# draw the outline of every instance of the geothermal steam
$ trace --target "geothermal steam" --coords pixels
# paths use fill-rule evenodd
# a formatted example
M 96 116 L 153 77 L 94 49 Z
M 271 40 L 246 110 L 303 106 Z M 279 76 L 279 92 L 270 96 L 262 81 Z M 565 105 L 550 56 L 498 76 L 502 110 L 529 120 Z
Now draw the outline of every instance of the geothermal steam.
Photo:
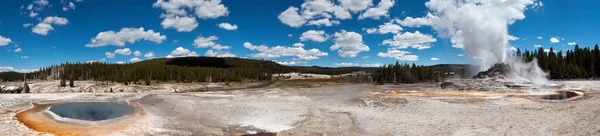
M 542 5 L 534 0 L 431 0 L 425 4 L 430 10 L 434 16 L 429 18 L 431 21 L 431 26 L 443 37 L 451 38 L 454 47 L 463 48 L 468 53 L 476 58 L 480 65 L 480 70 L 486 70 L 496 63 L 502 62 L 510 65 L 515 71 L 515 78 L 526 79 L 537 85 L 542 85 L 547 83 L 547 73 L 543 72 L 535 63 L 525 63 L 518 58 L 508 55 L 508 44 L 509 38 L 508 29 L 508 25 L 512 25 L 515 21 L 525 19 L 524 11 Z

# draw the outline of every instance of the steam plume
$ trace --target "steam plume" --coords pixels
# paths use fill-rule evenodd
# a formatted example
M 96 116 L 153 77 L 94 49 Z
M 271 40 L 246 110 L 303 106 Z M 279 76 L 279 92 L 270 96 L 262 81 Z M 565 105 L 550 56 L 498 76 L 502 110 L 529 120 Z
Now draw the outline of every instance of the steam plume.
M 524 11 L 538 6 L 535 0 L 431 0 L 425 4 L 431 11 L 434 17 L 427 17 L 431 22 L 432 28 L 437 31 L 440 36 L 450 38 L 453 44 L 453 47 L 462 48 L 470 55 L 476 57 L 480 65 L 480 70 L 486 70 L 496 63 L 501 62 L 509 64 L 516 72 L 518 78 L 524 78 L 536 84 L 545 84 L 547 81 L 546 74 L 535 63 L 527 64 L 515 57 L 509 57 L 507 49 L 509 40 L 508 25 L 512 25 L 515 21 L 525 19 Z

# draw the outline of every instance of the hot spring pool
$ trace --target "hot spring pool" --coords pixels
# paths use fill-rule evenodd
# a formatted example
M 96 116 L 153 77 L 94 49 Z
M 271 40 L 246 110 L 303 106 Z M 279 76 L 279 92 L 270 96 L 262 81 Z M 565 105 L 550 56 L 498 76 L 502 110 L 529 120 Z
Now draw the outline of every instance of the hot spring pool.
M 98 121 L 111 119 L 133 114 L 135 113 L 135 108 L 127 104 L 106 102 L 74 102 L 70 103 L 65 103 L 55 106 L 51 107 L 49 110 L 55 114 L 61 117 L 73 119 L 92 121 Z

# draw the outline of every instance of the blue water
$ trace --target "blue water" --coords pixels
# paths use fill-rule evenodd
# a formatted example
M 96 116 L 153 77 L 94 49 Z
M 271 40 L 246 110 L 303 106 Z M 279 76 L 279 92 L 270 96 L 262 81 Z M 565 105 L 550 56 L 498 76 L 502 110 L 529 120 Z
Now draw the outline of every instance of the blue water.
M 76 102 L 74 103 L 66 103 L 51 107 L 50 111 L 62 117 L 74 119 L 93 121 L 97 121 L 110 119 L 117 118 L 122 116 L 134 114 L 135 112 L 135 108 L 131 106 L 126 104 L 105 102 Z

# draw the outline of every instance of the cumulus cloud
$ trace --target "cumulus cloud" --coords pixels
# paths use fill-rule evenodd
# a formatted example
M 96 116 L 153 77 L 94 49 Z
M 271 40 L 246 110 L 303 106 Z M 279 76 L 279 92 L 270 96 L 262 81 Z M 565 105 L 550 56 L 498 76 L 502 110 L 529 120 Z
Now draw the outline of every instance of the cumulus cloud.
M 560 42 L 559 37 L 552 37 L 550 40 L 551 43 L 559 43 Z
M 304 44 L 300 43 L 297 43 L 293 44 L 293 47 L 304 47 Z
M 330 37 L 323 31 L 309 30 L 303 33 L 302 34 L 300 38 L 301 41 L 310 41 L 321 42 L 325 42 Z
M 569 42 L 568 45 L 577 45 L 577 43 L 575 42 Z
M 385 34 L 389 33 L 396 34 L 403 30 L 403 28 L 398 25 L 391 22 L 387 22 L 389 23 L 385 23 L 382 25 L 378 26 L 378 28 L 366 28 L 362 29 L 365 30 L 368 34 L 372 34 L 376 33 L 381 34 Z
M 511 41 L 515 41 L 519 39 L 520 38 L 510 35 L 508 35 L 508 40 Z
M 100 47 L 110 45 L 121 46 L 125 46 L 125 43 L 129 43 L 132 44 L 138 41 L 143 40 L 150 41 L 158 44 L 162 43 L 162 41 L 166 40 L 166 36 L 152 30 L 145 31 L 143 27 L 138 28 L 123 28 L 118 32 L 112 31 L 112 30 L 99 33 L 96 37 L 92 38 L 90 43 L 86 44 L 86 47 Z
M 136 57 L 131 59 L 130 58 L 130 62 L 136 63 L 135 62 L 143 61 L 139 58 L 137 57 Z
M 23 27 L 27 28 L 28 27 L 32 26 L 34 24 L 28 23 L 24 24 L 23 23 Z
M 119 61 L 115 62 L 115 64 L 125 64 L 125 62 L 123 61 Z
M 194 30 L 198 25 L 198 23 L 194 17 L 189 17 L 176 16 L 172 17 L 167 17 L 161 22 L 161 26 L 165 29 L 173 28 L 177 30 L 179 32 L 190 32 Z
M 163 0 L 159 0 L 153 4 L 153 7 L 163 9 L 166 13 L 161 14 L 161 18 L 165 18 L 161 24 L 165 28 L 174 28 L 181 32 L 189 32 L 196 28 L 198 24 L 195 17 L 202 19 L 214 19 L 223 16 L 228 16 L 229 12 L 227 7 L 221 3 L 221 0 L 171 0 L 167 1 Z
M 248 42 L 246 42 L 242 45 L 246 48 L 252 51 L 257 51 L 258 53 L 251 54 L 251 56 L 257 58 L 270 59 L 282 57 L 296 57 L 293 59 L 300 60 L 314 60 L 320 58 L 318 57 L 326 56 L 329 54 L 328 53 L 320 51 L 319 49 L 315 49 L 315 48 L 308 50 L 306 50 L 302 47 L 288 47 L 282 46 L 268 47 L 265 45 L 261 45 L 257 46 L 252 44 Z
M 150 51 L 151 52 L 147 52 L 145 55 L 144 53 L 144 57 L 148 59 L 153 59 L 157 57 L 155 56 L 154 52 Z
M 196 52 L 192 51 L 194 52 L 190 52 L 187 56 L 191 57 L 195 57 L 199 56 Z
M 125 56 L 131 55 L 132 52 L 131 51 L 129 48 L 125 48 L 123 49 L 117 49 L 113 52 L 116 54 L 123 55 L 127 55 Z
M 536 37 L 536 38 L 541 40 L 542 39 L 544 38 L 540 36 Z
M 209 47 L 215 50 L 216 50 L 230 49 L 232 47 L 228 46 L 224 46 L 220 44 L 215 43 L 214 41 L 218 40 L 218 37 L 214 36 L 205 37 L 201 36 L 198 36 L 194 41 L 193 45 L 197 48 L 207 48 Z
M 114 53 L 109 52 L 105 52 L 106 59 L 107 58 L 115 58 L 116 54 Z
M 378 19 L 383 16 L 388 17 L 389 15 L 388 10 L 394 5 L 395 1 L 391 0 L 381 0 L 376 7 L 373 7 L 368 9 L 359 16 L 359 19 L 363 19 L 367 18 Z
M 305 65 L 309 62 L 303 61 L 287 61 L 281 62 L 275 61 L 275 62 L 280 64 L 283 65 Z
M 20 48 L 18 48 L 14 50 L 15 53 L 22 52 L 22 49 Z
M 305 24 L 307 25 L 324 26 L 328 26 L 339 25 L 340 23 L 340 21 L 334 20 L 331 21 L 327 18 L 322 18 L 324 19 L 315 20 L 307 21 L 309 22 Z
M 432 57 L 430 60 L 435 61 L 439 60 L 439 58 Z
M 410 17 L 407 17 L 403 20 L 396 19 L 395 21 L 401 25 L 403 26 L 412 27 L 418 27 L 431 25 L 432 19 L 440 19 L 430 13 L 427 14 L 427 15 L 423 17 L 419 17 L 415 18 L 408 16 Z
M 0 35 L 0 46 L 5 46 L 13 42 L 12 41 L 10 38 L 4 37 Z
M 228 23 L 222 23 L 218 24 L 219 27 L 226 30 L 237 30 L 238 28 L 238 26 L 237 25 L 233 25 Z
M 191 51 L 182 47 L 179 47 L 177 48 L 176 49 L 172 51 L 170 55 L 166 56 L 166 58 L 182 57 L 184 57 L 189 56 L 187 55 L 191 53 Z
M 216 57 L 236 57 L 236 55 L 234 54 L 232 54 L 228 52 L 221 52 L 210 50 L 209 50 L 205 52 L 205 56 Z
M 279 20 L 283 23 L 289 26 L 294 27 L 299 27 L 303 25 L 308 21 L 305 18 L 298 14 L 299 9 L 295 7 L 289 7 L 288 9 L 281 13 L 278 17 Z
M 359 17 L 359 19 L 369 18 L 378 19 L 382 16 L 389 16 L 388 11 L 395 3 L 391 0 L 383 0 L 377 5 L 373 5 L 373 0 L 340 0 L 335 2 L 331 0 L 305 0 L 299 8 L 292 6 L 279 14 L 278 18 L 282 23 L 292 27 L 300 27 L 304 25 L 329 26 L 340 24 L 340 20 L 351 19 L 353 14 L 362 13 Z
M 343 8 L 348 10 L 349 11 L 356 13 L 357 12 L 362 11 L 373 5 L 373 4 L 372 0 L 339 0 L 340 4 Z
M 369 46 L 365 45 L 362 39 L 362 35 L 359 34 L 355 32 L 348 32 L 344 30 L 339 31 L 341 32 L 336 32 L 334 36 L 335 36 L 335 44 L 330 47 L 330 50 L 334 51 L 337 50 L 339 56 L 341 57 L 348 58 L 352 58 L 356 57 L 358 53 L 368 51 L 370 50 Z
M 417 31 L 413 33 L 407 32 L 400 34 L 395 35 L 393 39 L 388 39 L 383 41 L 381 45 L 387 45 L 392 46 L 392 47 L 401 49 L 412 48 L 420 50 L 427 49 L 431 47 L 431 43 L 437 42 L 437 39 L 433 38 L 431 35 L 423 34 L 418 31 Z
M 411 52 L 401 50 L 392 48 L 391 48 L 386 51 L 388 52 L 379 52 L 378 55 L 379 57 L 388 58 L 392 58 L 403 61 L 417 61 L 419 56 L 411 54 Z
M 141 56 L 142 53 L 139 51 L 135 51 L 134 54 L 134 56 L 139 57 L 137 56 Z
M 539 48 L 543 46 L 541 45 L 537 44 L 539 45 L 534 45 L 535 48 Z
M 376 63 L 371 64 L 367 64 L 351 63 L 342 62 L 340 63 L 334 63 L 334 66 L 341 67 L 378 67 L 382 66 L 382 64 Z
M 66 25 L 68 22 L 69 21 L 65 18 L 53 16 L 49 16 L 51 17 L 47 17 L 40 23 L 39 23 L 32 28 L 32 32 L 41 35 L 48 35 L 48 32 L 54 29 L 52 25 Z
M 28 59 L 30 57 L 28 56 L 21 56 L 21 59 Z

